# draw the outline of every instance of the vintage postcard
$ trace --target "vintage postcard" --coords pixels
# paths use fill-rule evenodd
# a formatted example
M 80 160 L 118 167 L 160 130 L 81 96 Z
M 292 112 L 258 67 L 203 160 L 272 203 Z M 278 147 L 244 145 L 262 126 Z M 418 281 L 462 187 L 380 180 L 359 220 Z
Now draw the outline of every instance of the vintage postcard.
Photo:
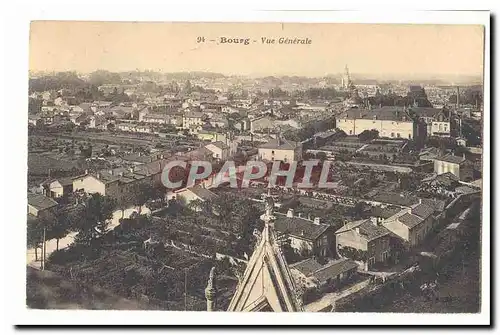
M 207 311 L 226 316 L 231 312 L 277 312 L 328 313 L 341 317 L 349 313 L 482 314 L 483 288 L 483 245 L 490 222 L 483 219 L 484 168 L 484 123 L 489 114 L 489 102 L 485 96 L 485 25 L 463 23 L 396 23 L 179 22 L 31 21 L 27 126 L 28 132 L 26 302 L 28 310 L 90 310 Z

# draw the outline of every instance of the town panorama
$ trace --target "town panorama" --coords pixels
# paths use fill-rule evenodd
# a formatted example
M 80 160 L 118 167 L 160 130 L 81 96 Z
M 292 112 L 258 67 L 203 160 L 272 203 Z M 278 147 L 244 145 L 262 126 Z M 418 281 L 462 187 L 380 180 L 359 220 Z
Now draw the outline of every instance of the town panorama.
M 89 73 L 66 72 L 30 73 L 28 125 L 27 306 L 33 309 L 113 309 L 219 311 L 393 312 L 425 313 L 479 312 L 480 298 L 483 88 L 481 78 L 456 82 L 434 79 L 377 79 L 355 74 L 357 70 L 346 65 L 338 73 L 321 77 L 277 76 L 250 77 L 204 72 L 163 73 L 152 71 L 111 72 L 100 70 Z M 264 173 L 249 180 L 244 177 L 249 162 L 286 171 L 293 164 L 297 164 L 292 176 Z M 207 162 L 210 173 L 197 170 L 201 177 L 187 181 L 193 162 Z M 218 180 L 216 176 L 227 161 L 234 165 L 231 182 Z M 296 187 L 308 172 L 311 186 Z M 166 187 L 162 175 L 167 174 L 177 187 Z M 178 166 L 164 172 L 170 162 L 184 162 Z M 330 184 L 327 188 L 318 187 L 321 177 Z M 305 173 L 308 161 L 318 162 Z

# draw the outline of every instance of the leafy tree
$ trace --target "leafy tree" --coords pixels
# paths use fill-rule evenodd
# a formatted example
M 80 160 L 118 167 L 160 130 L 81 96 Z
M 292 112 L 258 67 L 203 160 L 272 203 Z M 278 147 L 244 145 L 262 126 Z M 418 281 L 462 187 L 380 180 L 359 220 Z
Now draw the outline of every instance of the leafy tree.
M 115 200 L 107 196 L 104 196 L 98 193 L 94 193 L 85 201 L 83 208 L 80 209 L 78 215 L 79 219 L 75 223 L 75 228 L 78 233 L 75 240 L 86 245 L 90 245 L 95 241 L 106 233 L 114 209 L 116 205 Z
M 29 220 L 27 224 L 27 247 L 30 248 L 34 248 L 35 250 L 35 260 L 38 261 L 38 255 L 37 250 L 40 246 L 43 240 L 43 224 L 40 219 L 36 218 L 38 219 L 33 220 Z

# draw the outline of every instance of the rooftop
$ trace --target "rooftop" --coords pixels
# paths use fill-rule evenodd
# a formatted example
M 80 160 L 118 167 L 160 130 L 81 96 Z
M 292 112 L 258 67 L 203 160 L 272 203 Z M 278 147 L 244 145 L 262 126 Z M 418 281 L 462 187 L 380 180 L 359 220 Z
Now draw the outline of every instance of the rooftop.
M 359 228 L 359 234 L 363 237 L 368 241 L 374 240 L 378 238 L 382 237 L 390 233 L 390 231 L 384 227 L 379 225 L 374 224 L 369 218 L 365 220 L 361 220 L 350 222 L 345 225 L 339 229 L 335 233 L 337 234 L 349 231 L 354 229 Z
M 441 161 L 442 161 L 455 164 L 461 164 L 465 162 L 466 161 L 465 157 L 461 156 L 456 156 L 452 154 L 447 154 L 445 155 L 437 158 L 434 160 Z
M 260 146 L 259 147 L 259 148 L 266 149 L 289 150 L 294 150 L 297 146 L 298 145 L 285 139 L 271 139 L 270 141 Z
M 338 259 L 330 262 L 324 265 L 319 264 L 314 258 L 310 258 L 291 265 L 290 268 L 295 269 L 299 271 L 308 277 L 313 277 L 317 278 L 320 282 L 324 282 L 329 279 L 337 277 L 340 274 L 353 269 L 357 269 L 357 265 L 354 261 L 347 259 Z
M 58 203 L 52 199 L 42 194 L 36 194 L 28 193 L 28 204 L 37 209 L 38 210 L 42 210 L 46 209 L 51 208 L 58 205 Z
M 295 217 L 287 217 L 286 215 L 279 213 L 275 213 L 276 218 L 275 223 L 275 228 L 279 233 L 286 234 L 297 237 L 309 240 L 315 240 L 325 232 L 329 227 L 328 225 L 324 224 L 316 224 L 312 221 L 304 218 Z
M 211 191 L 199 185 L 197 185 L 187 189 L 189 190 L 195 194 L 195 195 L 204 200 L 209 200 L 217 197 L 217 195 Z
M 408 114 L 403 107 L 383 106 L 383 107 L 370 110 L 371 109 L 351 109 L 346 112 L 343 117 L 350 119 L 368 119 L 387 120 L 400 121 L 413 122 Z

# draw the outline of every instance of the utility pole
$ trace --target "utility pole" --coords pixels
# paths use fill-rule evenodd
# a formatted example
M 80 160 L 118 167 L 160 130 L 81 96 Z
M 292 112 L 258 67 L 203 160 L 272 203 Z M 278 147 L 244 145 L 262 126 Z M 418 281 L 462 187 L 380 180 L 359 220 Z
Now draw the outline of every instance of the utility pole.
M 185 276 L 184 275 L 185 279 L 184 277 L 185 284 L 185 293 L 184 291 L 185 299 L 185 311 L 187 311 L 187 269 L 184 270 Z
M 43 234 L 42 249 L 41 253 L 42 253 L 41 269 L 42 271 L 45 270 L 45 266 L 46 248 L 46 226 L 44 223 L 43 230 Z

